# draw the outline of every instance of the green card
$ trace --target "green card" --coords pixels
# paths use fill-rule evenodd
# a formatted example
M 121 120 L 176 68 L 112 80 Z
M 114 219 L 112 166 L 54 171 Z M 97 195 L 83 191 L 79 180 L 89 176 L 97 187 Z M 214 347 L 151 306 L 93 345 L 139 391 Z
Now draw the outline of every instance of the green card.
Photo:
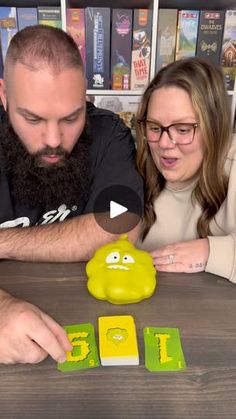
M 100 365 L 95 337 L 94 330 L 94 326 L 89 323 L 85 324 L 79 324 L 64 326 L 64 328 L 66 331 L 69 339 L 73 346 L 72 352 L 66 352 L 67 360 L 63 363 L 58 363 L 57 366 L 58 369 L 63 372 L 67 372 L 77 370 L 97 367 Z
M 144 335 L 145 349 L 145 367 L 150 371 L 173 371 L 182 370 L 186 368 L 184 356 L 182 349 L 179 331 L 177 328 L 146 327 L 145 327 L 143 331 Z

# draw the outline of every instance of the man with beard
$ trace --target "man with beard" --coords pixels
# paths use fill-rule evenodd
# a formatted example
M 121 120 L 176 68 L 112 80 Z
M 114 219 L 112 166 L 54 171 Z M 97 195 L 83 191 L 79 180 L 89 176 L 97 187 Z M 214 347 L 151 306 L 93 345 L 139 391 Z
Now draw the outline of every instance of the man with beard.
M 91 104 L 86 107 L 86 80 L 80 55 L 77 46 L 69 35 L 58 29 L 40 25 L 26 28 L 16 34 L 10 43 L 5 62 L 4 79 L 0 81 L 0 95 L 4 109 L 0 124 L 0 258 L 33 261 L 77 261 L 88 260 L 97 248 L 107 242 L 117 239 L 117 235 L 104 231 L 96 222 L 92 212 L 96 193 L 109 185 L 116 184 L 124 184 L 141 193 L 142 183 L 135 169 L 134 162 L 134 148 L 130 132 L 117 116 L 107 111 L 97 109 Z M 62 363 L 65 359 L 65 353 L 71 346 L 62 327 L 46 314 L 28 302 L 20 301 L 0 289 L 0 362 L 8 363 L 23 362 L 39 362 L 49 354 L 56 360 Z M 135 241 L 138 234 L 138 226 L 129 232 L 130 239 Z

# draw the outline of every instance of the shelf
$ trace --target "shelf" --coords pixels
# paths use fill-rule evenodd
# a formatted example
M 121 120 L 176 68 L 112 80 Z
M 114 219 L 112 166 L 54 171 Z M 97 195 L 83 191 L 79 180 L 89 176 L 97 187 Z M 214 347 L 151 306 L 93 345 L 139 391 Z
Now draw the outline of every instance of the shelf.
M 111 0 L 30 0 L 0 0 L 1 6 L 24 7 L 51 6 L 61 6 L 62 16 L 62 28 L 66 31 L 66 8 L 102 7 L 117 8 L 127 8 L 131 9 L 146 8 L 153 9 L 152 43 L 151 53 L 150 80 L 154 77 L 155 73 L 157 34 L 158 9 L 161 8 L 187 9 L 208 10 L 222 10 L 236 9 L 236 0 L 212 0 L 207 2 L 206 0 L 116 0 L 112 3 Z M 133 97 L 142 95 L 143 91 L 119 90 L 100 90 L 88 89 L 87 94 L 91 96 L 128 96 Z M 232 102 L 232 112 L 234 116 L 236 105 L 236 82 L 235 85 L 235 89 L 228 92 Z
M 236 4 L 235 0 L 211 0 L 209 3 L 204 0 L 159 0 L 159 8 L 167 8 L 190 9 L 236 9 Z M 142 8 L 151 7 L 154 1 L 150 0 L 117 0 L 113 3 L 109 0 L 67 0 L 67 7 L 104 7 L 127 8 Z M 24 7 L 51 6 L 60 6 L 61 0 L 1 0 L 1 6 Z
M 235 0 L 211 0 L 209 3 L 204 0 L 159 0 L 159 8 L 167 8 L 190 9 L 227 9 L 236 9 L 236 4 Z M 88 5 L 91 7 L 101 7 L 124 8 L 142 8 L 151 7 L 154 1 L 146 0 L 116 0 L 112 5 L 110 0 L 90 0 L 89 2 L 86 0 L 68 0 L 67 3 L 68 7 L 87 7 Z
M 2 6 L 19 7 L 28 7 L 47 6 L 59 6 L 61 5 L 61 1 L 59 0 L 1 0 L 1 8 Z
M 77 7 L 84 8 L 89 6 L 90 7 L 99 7 L 120 8 L 127 8 L 131 9 L 138 8 L 147 8 L 153 5 L 153 1 L 149 0 L 116 0 L 115 2 L 111 2 L 111 0 L 79 0 L 70 0 L 68 1 L 67 2 L 67 7 Z
M 159 8 L 168 8 L 189 9 L 193 10 L 196 9 L 201 10 L 228 9 L 236 9 L 236 1 L 234 0 L 212 0 L 208 2 L 204 0 L 159 0 Z
M 98 95 L 109 96 L 138 96 L 142 95 L 143 91 L 137 90 L 100 90 L 88 89 L 86 93 L 88 94 L 86 95 L 100 96 Z

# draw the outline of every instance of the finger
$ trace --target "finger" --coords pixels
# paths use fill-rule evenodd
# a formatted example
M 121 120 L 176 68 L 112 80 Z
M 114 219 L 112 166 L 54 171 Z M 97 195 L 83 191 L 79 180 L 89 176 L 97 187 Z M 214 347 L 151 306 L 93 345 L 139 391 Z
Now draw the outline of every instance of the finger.
M 161 256 L 161 252 L 159 251 L 154 251 L 150 252 L 150 255 L 154 258 L 160 257 Z
M 39 363 L 45 359 L 48 355 L 48 353 L 41 347 L 35 342 L 28 337 L 26 337 L 27 341 L 24 346 L 24 350 L 20 358 L 18 354 L 18 359 L 14 362 L 23 363 L 27 363 L 34 364 Z
M 179 264 L 177 263 L 173 263 L 175 264 L 156 264 L 155 267 L 157 271 L 162 272 L 183 272 L 182 266 Z
M 174 253 L 174 249 L 170 247 L 166 248 L 164 248 L 155 250 L 151 252 L 150 251 L 150 255 L 154 258 L 161 257 L 165 257 L 172 253 Z
M 65 349 L 61 345 L 56 336 L 51 330 L 48 326 L 47 321 L 43 321 L 44 313 L 41 313 L 42 319 L 36 314 L 33 320 L 34 328 L 32 328 L 30 334 L 28 335 L 30 339 L 34 340 L 39 346 L 55 360 L 59 362 L 63 362 L 66 360 L 66 356 Z
M 13 340 L 9 346 L 9 341 L 7 347 L 3 343 L 1 346 L 1 350 L 0 363 L 10 364 L 19 363 L 36 363 L 40 362 L 48 356 L 48 353 L 44 351 L 41 347 L 31 340 L 28 336 L 22 337 L 16 341 Z
M 156 265 L 156 264 L 161 265 L 167 265 L 171 264 L 176 263 L 176 260 L 175 261 L 174 263 L 174 259 L 176 259 L 176 258 L 177 257 L 172 254 L 169 254 L 161 257 L 157 257 L 153 258 L 153 264 Z
M 48 326 L 52 332 L 57 338 L 58 342 L 61 344 L 62 348 L 66 351 L 71 351 L 73 348 L 73 346 L 69 340 L 66 332 L 55 320 L 45 313 L 42 313 L 42 317 L 44 321 Z

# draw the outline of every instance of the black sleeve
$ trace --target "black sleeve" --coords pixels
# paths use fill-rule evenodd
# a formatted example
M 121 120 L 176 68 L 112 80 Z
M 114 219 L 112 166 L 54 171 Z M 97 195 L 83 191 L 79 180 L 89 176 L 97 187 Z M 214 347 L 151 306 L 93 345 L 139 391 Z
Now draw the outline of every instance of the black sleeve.
M 94 143 L 93 145 L 92 168 L 93 175 L 89 199 L 85 208 L 84 213 L 89 213 L 94 212 L 94 203 L 100 192 L 107 188 L 115 185 L 128 187 L 138 195 L 141 201 L 142 208 L 143 206 L 143 183 L 141 177 L 138 173 L 135 166 L 135 147 L 133 138 L 129 129 L 119 117 L 111 112 L 95 109 L 98 113 L 91 120 L 91 126 L 92 136 Z M 121 204 L 135 212 L 139 212 L 134 206 L 133 199 L 127 193 L 123 196 Z M 104 207 L 105 212 L 108 207 Z

